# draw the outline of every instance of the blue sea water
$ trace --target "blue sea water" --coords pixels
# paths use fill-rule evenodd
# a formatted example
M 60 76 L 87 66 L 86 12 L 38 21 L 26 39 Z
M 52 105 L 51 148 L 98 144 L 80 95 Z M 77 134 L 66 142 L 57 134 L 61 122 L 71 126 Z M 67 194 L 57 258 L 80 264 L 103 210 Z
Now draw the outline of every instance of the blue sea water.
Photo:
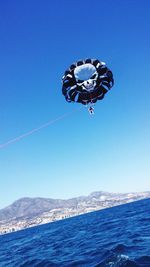
M 86 214 L 56 222 L 31 228 L 13 233 L 0 236 L 0 267 L 32 267 L 67 266 L 118 267 L 150 267 L 150 199 L 146 199 L 123 205 L 107 209 Z

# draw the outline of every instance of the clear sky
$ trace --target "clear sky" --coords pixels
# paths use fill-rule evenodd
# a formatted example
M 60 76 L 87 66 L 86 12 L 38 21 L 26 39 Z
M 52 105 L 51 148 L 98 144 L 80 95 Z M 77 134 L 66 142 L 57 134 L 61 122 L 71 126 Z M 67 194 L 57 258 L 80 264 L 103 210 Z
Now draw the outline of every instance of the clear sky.
M 32 197 L 69 198 L 88 194 L 94 191 L 125 192 L 150 190 L 150 57 L 150 0 L 144 0 L 104 0 L 91 0 L 81 1 L 57 0 L 53 1 L 47 0 L 28 0 L 24 1 L 16 0 L 5 0 L 0 2 L 0 137 L 0 144 L 4 143 L 37 127 L 66 113 L 73 113 L 45 128 L 31 135 L 0 150 L 0 208 L 4 207 L 21 197 Z M 73 62 L 87 57 L 96 58 L 105 62 L 114 73 L 115 85 L 102 101 L 97 102 L 94 117 L 90 117 L 85 107 L 79 104 L 72 104 L 66 102 L 61 92 L 61 78 L 66 68 L 70 66 Z

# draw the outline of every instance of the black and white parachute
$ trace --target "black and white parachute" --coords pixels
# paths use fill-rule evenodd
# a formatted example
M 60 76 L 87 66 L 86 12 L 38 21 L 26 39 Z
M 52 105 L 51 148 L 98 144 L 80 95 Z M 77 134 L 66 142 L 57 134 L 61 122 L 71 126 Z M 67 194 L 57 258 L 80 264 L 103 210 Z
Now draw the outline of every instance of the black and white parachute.
M 82 60 L 78 61 L 70 66 L 65 72 L 64 76 L 62 77 L 62 81 L 63 85 L 62 88 L 62 92 L 68 102 L 77 102 L 85 105 L 89 103 L 94 103 L 98 100 L 102 100 L 103 99 L 105 94 L 111 89 L 114 83 L 113 75 L 110 69 L 108 69 L 105 63 L 100 61 L 96 59 L 84 59 L 86 60 Z

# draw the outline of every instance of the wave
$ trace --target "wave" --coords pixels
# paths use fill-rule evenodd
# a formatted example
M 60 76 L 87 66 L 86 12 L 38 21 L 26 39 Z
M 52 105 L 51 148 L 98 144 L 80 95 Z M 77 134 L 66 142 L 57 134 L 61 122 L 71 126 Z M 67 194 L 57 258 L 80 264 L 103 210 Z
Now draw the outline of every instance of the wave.
M 47 260 L 34 259 L 32 260 L 26 260 L 22 263 L 19 265 L 16 266 L 21 267 L 34 267 L 32 266 L 37 267 L 57 267 L 61 266 L 51 261 Z

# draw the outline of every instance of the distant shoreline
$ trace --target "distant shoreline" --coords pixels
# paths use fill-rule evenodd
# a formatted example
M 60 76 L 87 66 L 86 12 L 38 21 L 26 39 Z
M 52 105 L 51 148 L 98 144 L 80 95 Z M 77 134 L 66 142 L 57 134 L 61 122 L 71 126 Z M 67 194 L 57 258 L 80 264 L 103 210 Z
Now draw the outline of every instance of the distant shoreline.
M 63 201 L 62 204 L 60 199 L 60 207 L 51 208 L 46 211 L 44 209 L 45 199 L 38 199 L 38 205 L 43 206 L 43 211 L 38 211 L 38 206 L 36 207 L 37 203 L 37 199 L 32 199 L 28 198 L 24 198 L 25 204 L 26 206 L 28 203 L 28 215 L 21 216 L 9 218 L 10 219 L 0 220 L 0 235 L 4 235 L 10 233 L 11 233 L 49 223 L 77 216 L 91 212 L 97 211 L 117 206 L 141 200 L 150 198 L 150 192 L 133 193 L 123 194 L 115 194 L 103 192 L 93 192 L 89 196 L 76 198 L 69 200 Z M 16 208 L 16 212 L 20 207 L 21 204 L 23 207 L 23 201 L 22 199 L 15 202 Z M 14 208 L 14 202 L 13 204 L 5 209 L 1 210 L 2 212 L 6 212 L 9 207 L 9 211 Z M 31 211 L 34 206 L 34 211 L 31 215 Z M 32 207 L 31 205 L 32 202 Z M 53 205 L 54 207 L 54 202 Z

